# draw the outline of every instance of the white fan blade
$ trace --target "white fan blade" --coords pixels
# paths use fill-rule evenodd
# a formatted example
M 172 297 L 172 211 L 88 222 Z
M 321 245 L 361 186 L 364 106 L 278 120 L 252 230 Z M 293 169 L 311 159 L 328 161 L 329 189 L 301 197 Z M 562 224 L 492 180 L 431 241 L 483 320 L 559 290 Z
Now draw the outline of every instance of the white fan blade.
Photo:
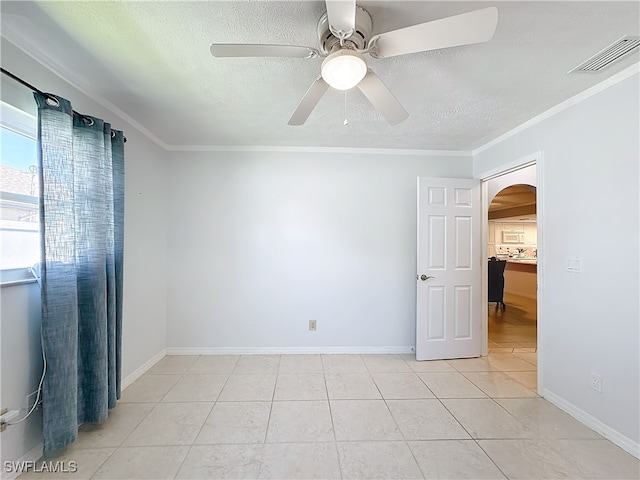
M 329 87 L 329 85 L 319 76 L 308 90 L 298 105 L 295 111 L 288 122 L 289 125 L 297 126 L 304 124 L 307 119 L 322 97 Z
M 369 69 L 366 75 L 357 86 L 362 92 L 391 125 L 395 125 L 408 118 L 408 113 L 398 101 L 378 76 Z
M 336 37 L 340 38 L 341 32 L 345 39 L 353 34 L 355 29 L 356 0 L 326 0 L 327 13 L 330 30 Z
M 212 44 L 210 47 L 211 54 L 215 57 L 284 57 L 307 58 L 312 58 L 318 56 L 318 51 L 309 47 L 285 45 L 255 44 Z
M 370 42 L 370 53 L 377 58 L 382 58 L 470 44 L 485 42 L 492 38 L 497 27 L 498 11 L 495 7 L 487 8 L 412 26 L 388 32 L 374 36 Z

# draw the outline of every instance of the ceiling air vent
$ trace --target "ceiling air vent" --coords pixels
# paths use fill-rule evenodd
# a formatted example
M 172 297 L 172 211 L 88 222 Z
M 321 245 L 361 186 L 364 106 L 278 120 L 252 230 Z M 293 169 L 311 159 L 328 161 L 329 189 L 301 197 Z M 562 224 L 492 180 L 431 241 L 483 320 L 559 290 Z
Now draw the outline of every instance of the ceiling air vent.
M 633 51 L 640 46 L 640 37 L 625 36 L 615 42 L 587 60 L 571 70 L 567 73 L 580 72 L 599 72 Z

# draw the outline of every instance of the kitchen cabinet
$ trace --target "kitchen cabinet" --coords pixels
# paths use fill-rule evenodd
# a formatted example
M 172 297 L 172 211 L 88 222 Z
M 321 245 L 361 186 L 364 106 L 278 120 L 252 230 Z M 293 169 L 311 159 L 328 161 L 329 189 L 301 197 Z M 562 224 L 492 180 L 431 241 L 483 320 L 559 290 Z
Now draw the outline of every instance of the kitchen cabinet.
M 535 222 L 512 222 L 489 221 L 488 244 L 497 246 L 505 243 L 503 240 L 503 232 L 512 232 L 523 233 L 520 243 L 526 246 L 531 246 L 535 247 L 537 244 L 537 226 Z
M 512 223 L 505 223 L 504 226 L 504 230 L 511 232 L 519 232 L 519 233 L 523 232 L 524 227 L 523 223 L 514 222 Z
M 524 240 L 525 244 L 532 245 L 537 245 L 537 225 L 534 223 L 524 223 Z

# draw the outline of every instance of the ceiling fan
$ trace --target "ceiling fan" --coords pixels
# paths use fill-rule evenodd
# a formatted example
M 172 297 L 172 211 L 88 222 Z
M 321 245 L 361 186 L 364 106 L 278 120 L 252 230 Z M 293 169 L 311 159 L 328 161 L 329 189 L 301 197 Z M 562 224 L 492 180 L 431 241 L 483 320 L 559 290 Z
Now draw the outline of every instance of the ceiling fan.
M 356 87 L 362 92 L 392 126 L 408 118 L 408 113 L 382 81 L 367 65 L 363 55 L 367 53 L 375 58 L 384 58 L 431 50 L 485 42 L 491 39 L 497 26 L 498 12 L 495 6 L 399 29 L 371 36 L 373 23 L 370 14 L 353 0 L 326 0 L 327 11 L 320 18 L 317 29 L 320 49 L 302 46 L 261 44 L 212 44 L 209 49 L 214 57 L 287 57 L 308 58 L 325 57 L 321 67 L 321 73 L 305 94 L 288 122 L 289 125 L 303 125 L 329 87 L 341 90 L 346 90 Z

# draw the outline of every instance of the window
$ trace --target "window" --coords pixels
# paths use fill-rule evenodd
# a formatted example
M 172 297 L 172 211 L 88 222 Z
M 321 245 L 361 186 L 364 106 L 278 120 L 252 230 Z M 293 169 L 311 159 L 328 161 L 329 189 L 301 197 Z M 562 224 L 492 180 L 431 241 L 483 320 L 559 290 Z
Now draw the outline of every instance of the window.
M 39 200 L 39 177 L 35 135 L 35 119 L 3 104 L 0 131 L 1 156 L 0 161 L 0 270 L 22 269 L 32 266 L 40 261 Z M 11 121 L 17 117 L 19 121 Z

